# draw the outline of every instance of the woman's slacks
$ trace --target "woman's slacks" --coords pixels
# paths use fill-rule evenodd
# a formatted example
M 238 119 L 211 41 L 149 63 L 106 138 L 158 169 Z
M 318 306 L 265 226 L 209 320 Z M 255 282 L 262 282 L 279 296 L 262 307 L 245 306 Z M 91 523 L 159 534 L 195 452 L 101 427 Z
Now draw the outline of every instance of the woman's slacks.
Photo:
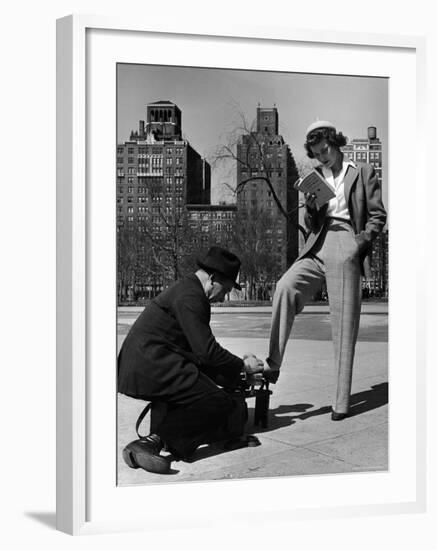
M 325 279 L 328 292 L 337 381 L 337 389 L 335 402 L 332 409 L 342 414 L 348 411 L 352 378 L 352 372 L 355 348 L 358 333 L 361 305 L 361 279 L 358 247 L 353 230 L 349 223 L 332 219 L 328 219 L 322 232 L 310 253 L 295 262 L 278 282 L 274 296 L 273 305 L 269 355 L 267 362 L 275 369 L 281 366 L 295 316 L 302 311 L 305 305 L 321 287 Z

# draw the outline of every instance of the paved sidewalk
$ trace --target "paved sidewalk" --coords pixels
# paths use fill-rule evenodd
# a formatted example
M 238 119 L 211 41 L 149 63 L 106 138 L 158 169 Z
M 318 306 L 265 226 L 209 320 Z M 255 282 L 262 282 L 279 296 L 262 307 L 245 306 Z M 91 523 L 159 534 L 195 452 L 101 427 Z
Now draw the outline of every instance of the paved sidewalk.
M 359 341 L 357 345 L 353 380 L 351 416 L 338 423 L 330 420 L 330 407 L 335 390 L 335 382 L 332 370 L 333 356 L 332 342 L 326 340 L 290 339 L 278 384 L 270 386 L 273 391 L 270 403 L 269 426 L 265 429 L 253 428 L 254 399 L 249 399 L 249 431 L 257 435 L 262 443 L 259 447 L 241 449 L 225 453 L 208 447 L 198 449 L 190 463 L 174 462 L 172 475 L 158 475 L 128 468 L 121 458 L 121 450 L 130 441 L 136 438 L 134 424 L 145 403 L 119 394 L 119 457 L 118 484 L 125 485 L 230 479 L 372 471 L 388 470 L 388 342 Z M 226 348 L 240 356 L 249 350 L 264 359 L 268 349 L 268 338 L 234 338 L 226 336 L 217 339 Z M 387 304 L 369 304 L 367 312 L 386 315 Z M 147 421 L 142 426 L 143 433 L 147 433 Z M 119 336 L 120 345 L 124 336 Z

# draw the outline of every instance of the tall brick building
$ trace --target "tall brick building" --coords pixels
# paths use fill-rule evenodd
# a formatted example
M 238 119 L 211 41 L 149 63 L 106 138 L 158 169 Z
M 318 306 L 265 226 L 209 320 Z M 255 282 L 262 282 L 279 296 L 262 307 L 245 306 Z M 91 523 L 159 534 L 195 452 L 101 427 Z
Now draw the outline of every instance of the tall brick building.
M 357 162 L 365 162 L 373 165 L 378 176 L 380 183 L 382 180 L 382 144 L 380 140 L 377 136 L 377 131 L 376 127 L 372 126 L 367 129 L 367 138 L 355 138 L 350 141 L 342 149 L 346 157 Z
M 374 242 L 372 245 L 371 264 L 371 268 L 363 280 L 363 287 L 364 295 L 371 295 L 386 296 L 388 293 L 388 231 L 383 231 Z M 377 136 L 377 128 L 371 125 L 367 130 L 367 138 L 354 138 L 345 146 L 342 149 L 346 156 L 356 162 L 365 162 L 373 165 L 378 176 L 380 183 L 383 184 L 382 173 L 383 162 L 382 151 L 382 144 L 380 140 Z
M 265 215 L 264 222 L 268 224 L 265 230 L 272 259 L 278 266 L 277 272 L 282 274 L 298 256 L 298 213 L 297 209 L 298 199 L 298 194 L 292 186 L 298 177 L 298 172 L 289 147 L 279 133 L 279 120 L 277 107 L 263 108 L 258 105 L 255 131 L 241 135 L 237 150 L 238 161 L 237 166 L 237 204 L 239 213 L 244 213 L 250 218 L 262 211 Z M 272 194 L 275 193 L 286 213 L 292 212 L 287 219 L 279 209 Z M 269 188 L 266 177 L 273 188 Z
M 116 183 L 117 219 L 117 227 L 120 241 L 124 238 L 121 252 L 125 253 L 127 248 L 133 243 L 134 249 L 131 256 L 135 256 L 136 265 L 150 265 L 150 260 L 147 238 L 134 240 L 133 236 L 144 233 L 152 238 L 158 238 L 170 233 L 186 222 L 186 212 L 185 207 L 187 203 L 210 204 L 211 170 L 210 166 L 188 142 L 182 138 L 182 116 L 179 108 L 168 100 L 147 104 L 147 115 L 146 122 L 140 120 L 138 130 L 132 132 L 128 141 L 117 145 L 117 179 Z M 155 293 L 161 290 L 166 283 L 165 275 L 154 274 L 144 271 L 134 266 L 127 268 L 135 261 L 123 257 L 119 262 L 119 267 L 123 267 L 123 273 L 118 272 L 122 287 L 128 287 L 131 294 Z M 126 295 L 127 291 L 123 288 L 118 295 Z M 164 261 L 162 252 L 156 261 Z M 172 247 L 170 242 L 166 248 L 163 244 L 162 249 Z
M 387 297 L 389 290 L 389 234 L 388 230 L 385 230 L 380 233 L 372 244 L 371 263 L 370 271 L 363 280 L 363 285 L 364 295 L 370 297 Z
M 232 248 L 233 234 L 237 210 L 237 204 L 188 204 L 187 209 L 191 226 L 196 233 L 193 238 L 194 242 L 200 248 L 205 249 L 212 245 L 218 245 L 227 248 Z
M 139 130 L 131 133 L 130 140 L 117 146 L 117 223 L 119 227 L 133 223 L 141 225 L 142 222 L 153 221 L 154 230 L 158 231 L 164 222 L 162 216 L 173 211 L 181 212 L 186 203 L 208 204 L 210 200 L 211 167 L 193 148 L 186 140 L 182 139 L 181 120 L 181 112 L 176 105 L 168 101 L 161 101 L 147 105 L 147 125 L 143 121 L 139 121 Z

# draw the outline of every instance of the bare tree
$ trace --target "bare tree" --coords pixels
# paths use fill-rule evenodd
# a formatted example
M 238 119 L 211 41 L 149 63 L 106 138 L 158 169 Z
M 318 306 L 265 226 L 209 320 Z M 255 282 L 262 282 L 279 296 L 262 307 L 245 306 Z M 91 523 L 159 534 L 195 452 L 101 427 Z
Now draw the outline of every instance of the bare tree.
M 151 227 L 145 224 L 143 231 L 149 242 L 150 247 L 149 250 L 152 256 L 153 261 L 162 276 L 163 281 L 173 282 L 179 279 L 181 275 L 192 267 L 193 245 L 194 237 L 195 233 L 191 226 L 186 209 L 182 208 L 176 209 L 166 212 L 160 206 L 159 211 L 159 222 Z
M 234 195 L 239 195 L 249 182 L 257 181 L 266 185 L 279 212 L 292 226 L 296 227 L 306 241 L 308 233 L 305 227 L 298 222 L 297 210 L 304 205 L 301 202 L 289 209 L 284 205 L 277 193 L 272 176 L 272 165 L 268 151 L 269 146 L 267 136 L 256 131 L 255 123 L 249 124 L 243 114 L 238 112 L 239 123 L 228 134 L 225 139 L 226 142 L 217 148 L 211 161 L 214 167 L 226 165 L 229 171 L 235 171 L 235 163 L 245 175 L 235 186 L 224 184 Z M 288 167 L 291 172 L 294 167 L 297 180 L 298 170 L 292 157 L 288 160 L 292 165 Z M 293 185 L 294 181 L 286 183 Z
M 127 225 L 118 229 L 117 240 L 117 292 L 119 302 L 124 301 L 130 298 L 129 294 L 134 292 L 134 290 L 139 281 L 144 281 L 150 279 L 155 273 L 153 264 L 144 261 L 145 257 L 149 256 L 150 248 L 149 244 L 142 233 L 138 231 L 138 228 Z
M 272 219 L 270 214 L 263 210 L 255 210 L 251 212 L 240 210 L 235 217 L 230 245 L 240 258 L 242 262 L 242 267 L 239 280 L 245 285 L 248 299 L 259 299 L 259 294 L 266 295 L 282 272 L 281 260 L 279 256 L 272 253 L 271 235 Z

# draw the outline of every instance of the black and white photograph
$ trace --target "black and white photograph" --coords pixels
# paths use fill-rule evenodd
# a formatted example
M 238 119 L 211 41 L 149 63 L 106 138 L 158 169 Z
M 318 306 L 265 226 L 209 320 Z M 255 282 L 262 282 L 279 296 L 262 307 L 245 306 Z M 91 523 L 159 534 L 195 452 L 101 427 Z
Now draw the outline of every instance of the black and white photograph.
M 194 0 L 168 0 L 163 4 L 132 0 L 128 5 L 110 0 L 20 2 L 6 2 L 2 14 L 2 101 L 3 203 L 2 448 L 2 547 L 8 549 L 121 548 L 233 549 L 376 550 L 383 548 L 428 550 L 436 547 L 437 400 L 433 397 L 437 376 L 434 210 L 437 198 L 434 171 L 434 135 L 437 119 L 437 45 L 433 2 L 422 0 L 402 5 L 392 0 L 352 4 L 346 0 L 301 2 L 281 0 L 202 4 Z
M 116 215 L 117 233 L 117 485 L 123 486 L 181 482 L 388 471 L 389 405 L 388 338 L 389 307 L 388 152 L 388 79 L 383 77 L 295 73 L 117 63 Z

